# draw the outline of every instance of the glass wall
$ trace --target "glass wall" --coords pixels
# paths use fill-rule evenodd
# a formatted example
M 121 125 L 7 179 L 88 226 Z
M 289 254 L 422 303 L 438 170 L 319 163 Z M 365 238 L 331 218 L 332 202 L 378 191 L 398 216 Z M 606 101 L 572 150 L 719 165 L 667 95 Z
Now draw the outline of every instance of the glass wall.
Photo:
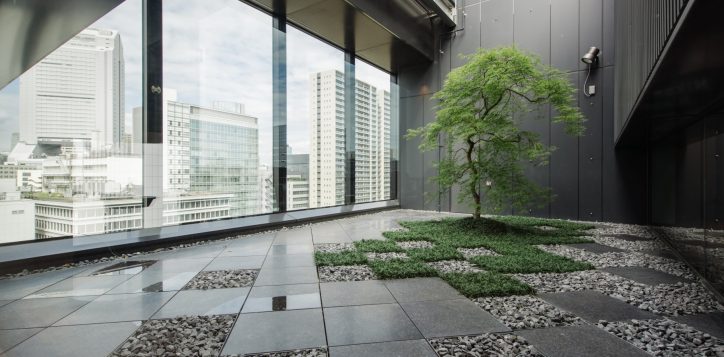
M 0 91 L 0 219 L 8 229 L 0 238 L 0 244 L 51 238 L 92 235 L 226 219 L 269 213 L 395 199 L 397 147 L 397 90 L 390 75 L 266 13 L 237 0 L 170 0 L 161 3 L 127 0 L 69 40 Z

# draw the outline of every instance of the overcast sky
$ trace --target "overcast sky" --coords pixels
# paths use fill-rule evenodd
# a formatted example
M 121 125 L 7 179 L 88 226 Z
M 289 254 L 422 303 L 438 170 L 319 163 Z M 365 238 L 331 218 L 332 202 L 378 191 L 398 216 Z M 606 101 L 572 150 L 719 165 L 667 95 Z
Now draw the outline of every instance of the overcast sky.
M 186 1 L 164 1 L 163 19 L 164 39 L 164 87 L 177 89 L 179 101 L 202 106 L 211 106 L 214 101 L 227 101 L 244 103 L 247 115 L 258 117 L 259 128 L 260 158 L 262 163 L 271 164 L 272 126 L 272 30 L 271 17 L 236 0 L 200 0 Z M 330 69 L 344 70 L 342 52 L 289 26 L 287 32 L 287 102 L 288 142 L 296 153 L 308 153 L 309 140 L 309 74 Z M 125 67 L 125 104 L 127 113 L 141 104 L 142 56 L 141 0 L 127 0 L 91 26 L 118 30 L 123 44 Z M 9 150 L 10 134 L 18 131 L 18 80 L 0 90 L 0 150 Z M 389 90 L 389 75 L 358 60 L 355 69 L 357 78 L 380 88 Z

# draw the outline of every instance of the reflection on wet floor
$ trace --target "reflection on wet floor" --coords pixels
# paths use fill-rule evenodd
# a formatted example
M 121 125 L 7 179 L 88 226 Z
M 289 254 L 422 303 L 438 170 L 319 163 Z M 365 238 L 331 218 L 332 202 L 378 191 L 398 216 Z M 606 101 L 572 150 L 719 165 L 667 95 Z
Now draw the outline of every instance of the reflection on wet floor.
M 318 293 L 312 293 L 310 294 L 300 294 L 283 296 L 265 297 L 248 297 L 244 307 L 242 313 L 258 312 L 279 311 L 294 310 L 301 309 L 316 308 L 320 307 L 320 299 Z
M 133 275 L 139 273 L 157 262 L 156 260 L 148 260 L 144 261 L 126 261 L 115 264 L 101 269 L 91 275 L 98 276 L 123 275 Z

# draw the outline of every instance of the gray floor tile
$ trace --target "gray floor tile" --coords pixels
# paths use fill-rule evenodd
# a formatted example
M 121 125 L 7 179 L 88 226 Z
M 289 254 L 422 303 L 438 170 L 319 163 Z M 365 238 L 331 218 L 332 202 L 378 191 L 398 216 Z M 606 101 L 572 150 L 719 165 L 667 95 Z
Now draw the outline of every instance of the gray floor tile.
M 639 309 L 631 305 L 596 291 L 576 291 L 574 292 L 569 292 L 545 294 L 539 294 L 539 296 L 548 302 L 562 309 L 570 312 L 590 322 L 594 323 L 600 320 L 617 321 L 631 319 L 650 319 L 659 318 L 658 316 Z
M 610 234 L 612 235 L 607 235 L 614 238 L 621 239 L 627 241 L 649 241 L 654 240 L 651 238 L 638 236 L 634 235 L 626 234 Z
M 175 294 L 171 292 L 161 292 L 159 293 L 125 294 L 115 295 L 105 295 L 100 297 L 59 321 L 55 324 L 56 326 L 65 325 L 85 324 L 111 322 L 132 321 L 144 320 L 148 319 L 166 303 Z
M 1 307 L 13 301 L 14 300 L 0 300 L 0 307 Z
M 229 256 L 217 257 L 202 270 L 206 271 L 226 270 L 249 269 L 260 269 L 264 261 L 265 255 L 259 255 L 257 256 L 243 256 L 239 257 Z
M 71 277 L 34 293 L 24 298 L 41 298 L 64 297 L 77 296 L 102 295 L 116 286 L 129 279 L 131 275 L 116 275 L 112 276 L 95 276 Z
M 701 314 L 670 317 L 670 319 L 683 323 L 703 332 L 707 333 L 720 339 L 724 340 L 724 312 L 715 312 L 713 313 L 709 313 Z
M 88 268 L 83 267 L 73 268 L 43 273 L 19 278 L 0 280 L 0 300 L 12 300 L 19 299 L 27 295 L 35 292 L 71 276 L 81 273 Z
M 310 227 L 304 227 L 302 228 L 297 228 L 289 229 L 278 231 L 276 235 L 274 240 L 274 244 L 312 244 L 312 235 Z
M 252 289 L 243 307 L 242 313 L 280 311 L 317 308 L 321 307 L 319 288 L 317 284 L 298 284 L 296 285 L 287 285 L 257 286 Z
M 122 283 L 108 292 L 107 294 L 123 294 L 134 293 L 157 292 L 174 291 L 181 290 L 198 272 L 194 271 L 186 272 L 163 272 L 147 270 Z
M 155 319 L 170 318 L 182 316 L 191 316 L 233 314 L 238 314 L 250 289 L 246 287 L 242 288 L 217 289 L 201 290 L 188 290 L 180 291 L 157 312 L 151 317 Z
M 437 278 L 416 278 L 412 279 L 391 280 L 385 282 L 388 289 L 399 302 L 455 299 L 464 298 L 457 291 L 441 279 Z
M 254 256 L 265 255 L 269 252 L 270 245 L 264 246 L 247 246 L 244 245 L 240 246 L 232 246 L 228 247 L 220 253 L 218 257 L 241 256 Z
M 651 285 L 664 284 L 673 284 L 679 282 L 688 282 L 690 280 L 670 274 L 654 269 L 642 267 L 611 267 L 599 269 L 640 283 Z
M 106 356 L 110 353 L 136 330 L 142 324 L 139 322 L 123 322 L 119 323 L 97 324 L 72 326 L 52 327 L 44 330 L 7 352 L 7 356 L 37 356 L 102 357 Z
M 567 244 L 571 247 L 585 250 L 589 252 L 598 254 L 602 253 L 615 252 L 622 252 L 625 250 L 596 243 L 578 243 L 576 244 Z
M 381 342 L 416 339 L 423 337 L 398 304 L 383 304 L 381 305 L 370 305 L 343 307 L 325 308 L 324 312 L 328 342 L 330 346 L 347 345 L 376 342 Z
M 344 346 L 336 346 L 330 348 L 330 357 L 365 357 L 369 356 L 382 357 L 404 357 L 408 356 L 423 357 L 436 357 L 437 355 L 425 340 L 419 340 L 397 341 L 390 342 L 363 344 Z
M 225 248 L 225 244 L 218 244 L 204 245 L 161 252 L 147 255 L 145 258 L 151 259 L 155 258 L 170 259 L 182 259 L 205 258 L 213 258 L 219 255 Z
M 273 255 L 310 254 L 314 253 L 313 245 L 311 244 L 299 244 L 277 245 L 272 245 L 268 255 Z
M 313 254 L 290 254 L 288 255 L 271 255 L 267 256 L 263 266 L 266 268 L 277 269 L 281 268 L 302 267 L 312 267 L 316 266 L 314 262 L 314 258 Z
M 85 305 L 97 297 L 84 296 L 82 297 L 54 298 L 40 299 L 32 299 L 18 300 L 0 308 L 0 325 L 4 329 L 43 327 L 49 326 L 65 316 Z
M 321 309 L 300 310 L 256 313 L 239 315 L 236 323 L 229 337 L 221 355 L 232 354 L 238 354 L 242 355 L 247 353 L 290 350 L 302 348 L 318 347 L 326 345 L 324 330 L 324 325 Z
M 480 308 L 474 303 L 466 298 L 456 300 L 428 301 L 401 303 L 402 307 L 413 322 L 426 338 L 462 335 L 467 335 L 509 331 L 511 330 L 490 314 Z
M 574 357 L 587 356 L 608 357 L 649 356 L 648 354 L 621 339 L 594 326 L 568 326 L 562 327 L 516 331 L 516 334 L 524 338 L 541 352 L 548 357 Z
M 0 354 L 10 349 L 24 341 L 38 332 L 42 330 L 42 328 L 29 328 L 27 329 L 4 330 L 0 330 Z
M 287 285 L 298 284 L 317 283 L 318 281 L 317 271 L 315 267 L 297 267 L 293 268 L 273 269 L 265 268 L 261 270 L 253 286 L 276 285 Z
M 370 280 L 368 281 L 321 283 L 320 288 L 324 307 L 346 306 L 374 304 L 394 303 L 396 301 L 383 282 L 376 280 Z

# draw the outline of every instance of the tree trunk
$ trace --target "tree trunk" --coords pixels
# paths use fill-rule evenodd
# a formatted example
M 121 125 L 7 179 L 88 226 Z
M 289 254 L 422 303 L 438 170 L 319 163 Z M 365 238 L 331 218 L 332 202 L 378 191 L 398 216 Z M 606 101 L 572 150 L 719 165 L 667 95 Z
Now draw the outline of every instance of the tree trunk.
M 472 185 L 471 183 L 471 187 L 473 194 L 475 206 L 475 210 L 473 216 L 474 219 L 479 219 L 481 215 L 481 199 L 480 194 L 477 189 L 477 186 L 474 181 Z
M 468 147 L 466 154 L 466 158 L 468 162 L 472 176 L 470 182 L 470 190 L 473 196 L 474 200 L 474 206 L 475 210 L 473 216 L 475 220 L 479 219 L 481 215 L 481 198 L 479 190 L 479 174 L 477 168 L 474 163 L 472 155 L 473 151 L 475 147 L 475 143 L 469 138 L 467 139 Z

